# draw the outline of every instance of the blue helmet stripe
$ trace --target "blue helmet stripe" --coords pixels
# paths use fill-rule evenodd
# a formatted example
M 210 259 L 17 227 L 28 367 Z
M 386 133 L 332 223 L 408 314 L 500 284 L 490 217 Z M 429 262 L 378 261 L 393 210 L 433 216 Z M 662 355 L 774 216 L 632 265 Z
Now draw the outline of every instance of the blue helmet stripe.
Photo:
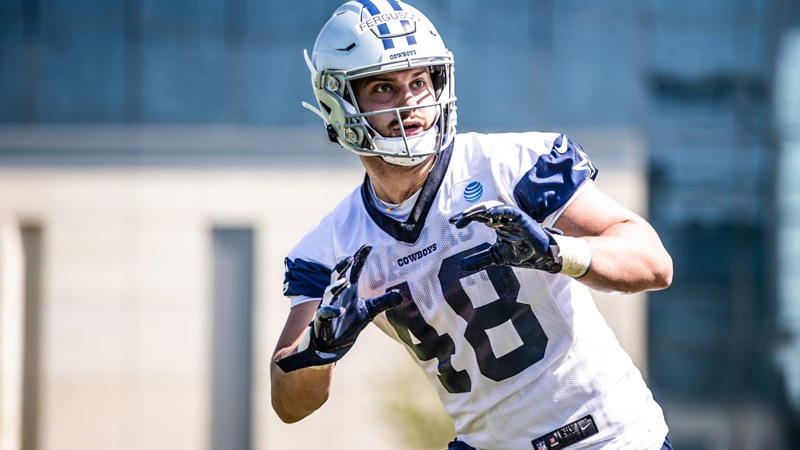
M 402 7 L 394 0 L 386 0 L 395 11 L 402 11 Z M 414 35 L 408 35 L 407 38 L 407 43 L 410 45 L 416 45 L 416 40 Z M 409 26 L 408 20 L 401 20 L 401 24 L 405 27 L 404 28 Z
M 393 39 L 389 38 L 384 38 L 382 40 L 384 47 L 385 50 L 391 49 L 395 47 Z M 379 25 L 379 31 L 382 33 L 388 33 L 388 27 L 385 25 Z M 381 27 L 385 28 L 385 30 L 382 30 Z
M 358 0 L 367 10 L 373 16 L 381 14 L 379 8 L 370 0 Z M 385 51 L 386 50 L 394 48 L 394 44 L 393 39 L 382 39 Z M 378 25 L 378 30 L 381 35 L 386 35 L 390 34 L 389 27 L 385 24 Z

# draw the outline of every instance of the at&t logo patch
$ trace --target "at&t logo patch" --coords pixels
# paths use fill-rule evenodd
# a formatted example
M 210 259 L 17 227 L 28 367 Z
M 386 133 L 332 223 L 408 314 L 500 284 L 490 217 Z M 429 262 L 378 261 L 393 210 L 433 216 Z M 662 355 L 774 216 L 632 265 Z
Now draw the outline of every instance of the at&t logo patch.
M 464 196 L 468 203 L 476 203 L 481 197 L 483 193 L 484 189 L 482 184 L 478 181 L 474 181 L 467 185 L 464 192 Z

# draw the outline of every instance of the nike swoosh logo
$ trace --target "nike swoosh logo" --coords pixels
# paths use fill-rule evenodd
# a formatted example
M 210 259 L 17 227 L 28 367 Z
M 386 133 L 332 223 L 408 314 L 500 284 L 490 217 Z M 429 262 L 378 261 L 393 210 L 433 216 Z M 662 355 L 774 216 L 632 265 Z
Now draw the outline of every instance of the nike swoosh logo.
M 567 138 L 564 134 L 560 136 L 561 141 L 559 145 L 558 146 L 554 146 L 554 150 L 559 153 L 562 154 L 566 152 L 567 148 Z

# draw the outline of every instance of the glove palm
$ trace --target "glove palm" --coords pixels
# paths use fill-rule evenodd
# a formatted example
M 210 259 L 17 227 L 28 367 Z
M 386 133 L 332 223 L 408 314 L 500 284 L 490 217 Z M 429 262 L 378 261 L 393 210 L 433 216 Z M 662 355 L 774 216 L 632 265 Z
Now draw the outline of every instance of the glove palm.
M 403 298 L 399 291 L 391 291 L 376 298 L 364 299 L 358 296 L 358 281 L 365 262 L 372 248 L 366 245 L 360 248 L 353 257 L 348 257 L 337 264 L 332 273 L 332 283 L 327 287 L 322 300 L 303 342 L 298 348 L 298 352 L 277 361 L 277 365 L 285 372 L 290 372 L 298 369 L 331 364 L 342 358 L 352 347 L 361 331 L 379 314 L 400 304 Z M 345 275 L 349 269 L 349 278 Z
M 520 267 L 530 267 L 556 274 L 563 268 L 557 242 L 550 232 L 517 207 L 496 202 L 484 202 L 471 207 L 448 220 L 458 228 L 463 228 L 473 221 L 481 222 L 494 229 L 497 235 L 497 240 L 490 248 L 461 259 L 460 265 L 463 270 L 476 271 L 492 265 L 508 265 Z

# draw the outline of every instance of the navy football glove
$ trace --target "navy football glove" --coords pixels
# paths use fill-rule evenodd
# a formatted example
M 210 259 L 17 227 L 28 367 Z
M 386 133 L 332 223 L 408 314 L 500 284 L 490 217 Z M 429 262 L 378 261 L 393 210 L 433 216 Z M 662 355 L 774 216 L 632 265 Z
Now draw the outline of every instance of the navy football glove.
M 497 240 L 490 248 L 463 258 L 460 263 L 461 270 L 476 271 L 492 265 L 508 265 L 520 267 L 530 267 L 553 273 L 561 272 L 562 262 L 557 242 L 551 233 L 558 230 L 547 230 L 533 219 L 517 207 L 493 201 L 481 203 L 471 207 L 449 219 L 458 229 L 463 228 L 473 221 L 481 222 L 496 230 Z
M 275 362 L 285 373 L 299 369 L 327 365 L 339 360 L 350 350 L 360 332 L 380 313 L 395 307 L 402 302 L 404 296 L 398 291 L 391 291 L 374 299 L 363 299 L 358 296 L 358 280 L 367 257 L 372 250 L 372 246 L 364 245 L 354 255 L 339 262 L 334 269 L 332 275 L 332 283 L 326 289 L 321 303 L 306 335 L 298 348 L 298 352 Z M 345 273 L 349 270 L 349 279 Z

